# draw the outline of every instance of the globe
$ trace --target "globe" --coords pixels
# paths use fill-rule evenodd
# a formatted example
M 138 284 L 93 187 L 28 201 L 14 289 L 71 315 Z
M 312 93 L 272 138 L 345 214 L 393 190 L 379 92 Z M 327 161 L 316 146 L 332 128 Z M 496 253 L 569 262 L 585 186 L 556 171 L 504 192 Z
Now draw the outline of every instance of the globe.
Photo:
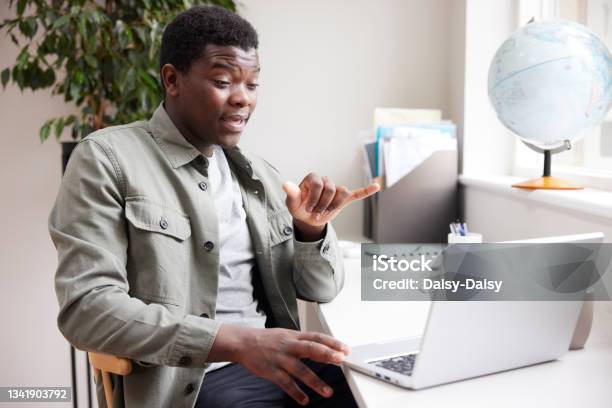
M 527 24 L 511 35 L 498 49 L 490 65 L 488 77 L 488 93 L 489 99 L 500 121 L 510 130 L 524 141 L 542 150 L 554 150 L 580 137 L 585 130 L 597 125 L 606 115 L 612 103 L 612 57 L 604 42 L 595 34 L 582 25 L 570 21 L 552 20 Z

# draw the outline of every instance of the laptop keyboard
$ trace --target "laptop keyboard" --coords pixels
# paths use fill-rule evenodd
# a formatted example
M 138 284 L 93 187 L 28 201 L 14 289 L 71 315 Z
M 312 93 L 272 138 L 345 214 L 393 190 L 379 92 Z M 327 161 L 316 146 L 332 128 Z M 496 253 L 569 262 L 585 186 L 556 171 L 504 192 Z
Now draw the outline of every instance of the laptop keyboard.
M 417 353 L 413 354 L 408 354 L 371 362 L 370 363 L 388 370 L 400 373 L 411 377 Z

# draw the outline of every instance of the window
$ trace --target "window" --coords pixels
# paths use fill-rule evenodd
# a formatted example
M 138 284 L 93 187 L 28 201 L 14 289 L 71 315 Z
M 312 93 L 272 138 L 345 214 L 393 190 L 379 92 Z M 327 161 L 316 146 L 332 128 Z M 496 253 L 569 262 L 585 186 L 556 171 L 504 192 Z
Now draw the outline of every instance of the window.
M 601 124 L 595 128 L 584 131 L 579 140 L 573 142 L 572 149 L 565 152 L 554 155 L 552 161 L 553 175 L 570 178 L 574 180 L 596 188 L 612 189 L 612 113 L 610 112 Z M 603 39 L 610 50 L 612 46 L 612 0 L 519 0 L 518 26 L 525 24 L 533 17 L 536 21 L 557 18 L 574 21 L 585 25 Z M 543 157 L 525 146 L 520 139 L 516 138 L 514 171 L 515 175 L 524 176 L 533 175 L 533 169 L 542 169 Z

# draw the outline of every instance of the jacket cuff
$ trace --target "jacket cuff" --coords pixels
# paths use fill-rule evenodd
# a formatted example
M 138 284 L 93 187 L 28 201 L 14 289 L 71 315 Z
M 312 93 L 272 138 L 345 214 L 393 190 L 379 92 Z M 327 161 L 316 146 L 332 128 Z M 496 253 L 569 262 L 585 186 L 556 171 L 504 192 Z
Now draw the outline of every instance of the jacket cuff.
M 182 323 L 181 327 L 177 335 L 176 340 L 170 351 L 169 362 L 169 366 L 196 367 L 202 367 L 206 368 L 210 364 L 207 360 L 218 331 L 221 325 L 221 322 L 208 318 L 192 315 L 186 315 Z
M 320 256 L 321 257 L 330 263 L 330 265 L 335 265 L 336 261 L 336 254 L 339 254 L 338 241 L 334 230 L 328 222 L 325 228 L 324 236 L 320 240 L 311 242 L 304 242 L 297 240 L 294 235 L 294 252 L 296 260 L 301 262 L 308 261 Z

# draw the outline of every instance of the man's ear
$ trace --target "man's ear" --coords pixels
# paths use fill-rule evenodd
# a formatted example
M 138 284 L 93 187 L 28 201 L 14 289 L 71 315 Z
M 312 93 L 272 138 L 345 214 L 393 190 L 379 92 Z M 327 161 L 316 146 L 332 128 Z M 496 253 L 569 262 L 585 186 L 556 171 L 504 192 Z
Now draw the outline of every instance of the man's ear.
M 161 69 L 160 73 L 161 77 L 165 90 L 166 95 L 174 97 L 179 94 L 179 73 L 177 69 L 171 64 L 164 64 Z

